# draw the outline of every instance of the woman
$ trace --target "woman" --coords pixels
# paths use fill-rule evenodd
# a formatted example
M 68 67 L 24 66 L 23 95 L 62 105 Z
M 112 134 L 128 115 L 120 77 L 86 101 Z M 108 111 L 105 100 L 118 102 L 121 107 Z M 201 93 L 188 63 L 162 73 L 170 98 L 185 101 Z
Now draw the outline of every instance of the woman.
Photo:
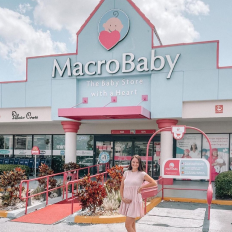
M 153 179 L 143 171 L 143 168 L 141 159 L 139 155 L 134 155 L 131 159 L 128 170 L 124 174 L 121 183 L 120 191 L 121 199 L 121 203 L 119 211 L 119 213 L 126 216 L 126 219 L 125 226 L 128 232 L 136 232 L 135 225 L 135 218 L 144 216 L 144 210 L 142 198 L 141 194 L 141 190 L 144 188 L 152 187 L 157 185 L 156 181 Z M 149 183 L 142 186 L 144 180 L 148 182 L 150 182 Z
M 189 155 L 193 158 L 201 158 L 198 150 L 197 145 L 198 144 L 194 143 L 190 146 L 190 154 Z
M 215 180 L 217 176 L 221 171 L 222 166 L 225 166 L 226 164 L 224 160 L 224 159 L 218 157 L 218 150 L 217 148 L 213 148 L 212 151 L 212 158 L 211 173 L 211 180 L 214 181 L 215 181 Z

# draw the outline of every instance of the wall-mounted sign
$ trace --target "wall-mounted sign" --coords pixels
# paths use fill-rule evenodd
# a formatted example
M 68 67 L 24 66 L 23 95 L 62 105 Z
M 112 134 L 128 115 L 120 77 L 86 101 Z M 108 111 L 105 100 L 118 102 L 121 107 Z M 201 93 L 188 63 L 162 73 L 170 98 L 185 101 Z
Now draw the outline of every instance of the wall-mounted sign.
M 155 133 L 156 130 L 149 130 L 143 129 L 145 130 L 111 130 L 111 134 L 151 134 Z
M 77 156 L 93 156 L 93 150 L 77 150 L 76 153 Z
M 21 115 L 16 112 L 17 111 L 12 111 L 12 118 L 13 120 L 28 119 L 33 119 L 31 120 L 36 119 L 38 119 L 38 116 L 33 116 L 31 112 L 27 112 L 26 115 Z
M 84 65 L 80 62 L 76 62 L 73 64 L 71 64 L 71 60 L 69 57 L 61 70 L 61 68 L 56 58 L 54 60 L 52 72 L 52 77 L 55 78 L 57 70 L 61 78 L 64 74 L 66 69 L 69 77 L 74 76 L 78 77 L 79 76 L 87 75 L 91 76 L 96 75 L 102 75 L 102 68 L 105 68 L 106 72 L 110 74 L 115 74 L 121 70 L 122 73 L 132 73 L 135 69 L 139 72 L 157 71 L 162 70 L 165 66 L 167 62 L 169 66 L 169 72 L 166 79 L 170 78 L 178 59 L 180 55 L 178 53 L 173 61 L 170 55 L 165 55 L 165 57 L 161 56 L 155 56 L 155 50 L 151 51 L 150 63 L 148 62 L 148 58 L 144 57 L 139 57 L 141 58 L 136 59 L 134 53 L 123 53 L 121 62 L 115 59 L 110 60 L 108 61 L 104 60 L 98 61 L 89 61 Z M 90 65 L 92 70 L 90 72 Z M 158 62 L 158 67 L 157 65 Z
M 184 159 L 178 158 L 180 159 L 167 159 L 163 164 L 163 177 L 166 178 L 172 178 L 183 179 L 181 178 L 188 179 L 209 179 L 209 163 L 207 160 L 203 159 Z
M 223 113 L 223 105 L 215 105 L 215 113 Z
M 16 108 L 18 109 L 12 108 L 7 108 L 1 109 L 0 116 L 0 122 L 20 122 L 39 121 L 51 121 L 51 107 L 27 107 L 23 108 Z
M 10 150 L 0 150 L 0 154 L 10 154 Z
M 111 49 L 124 39 L 128 33 L 129 29 L 129 19 L 127 15 L 121 10 L 117 9 L 113 9 L 109 11 L 101 18 L 98 28 L 99 32 L 99 40 L 101 44 L 105 49 L 109 50 Z

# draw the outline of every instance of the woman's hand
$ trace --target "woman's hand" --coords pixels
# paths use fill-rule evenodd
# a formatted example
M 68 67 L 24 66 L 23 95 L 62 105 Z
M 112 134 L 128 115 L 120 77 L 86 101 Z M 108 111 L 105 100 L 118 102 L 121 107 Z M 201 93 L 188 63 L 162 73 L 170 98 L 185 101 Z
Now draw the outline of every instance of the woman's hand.
M 136 192 L 141 193 L 142 187 L 142 185 L 138 190 L 138 191 Z
M 122 200 L 125 204 L 129 204 L 133 201 L 131 200 L 126 198 L 122 198 Z

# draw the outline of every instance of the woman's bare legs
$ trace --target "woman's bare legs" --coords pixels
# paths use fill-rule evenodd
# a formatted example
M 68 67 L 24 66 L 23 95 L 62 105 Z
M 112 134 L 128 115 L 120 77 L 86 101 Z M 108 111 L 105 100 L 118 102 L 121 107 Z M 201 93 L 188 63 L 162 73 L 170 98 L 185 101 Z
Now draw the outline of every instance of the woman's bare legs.
M 136 232 L 135 221 L 135 219 L 132 225 L 133 230 L 134 228 L 134 232 Z
M 128 232 L 136 232 L 135 229 L 135 218 L 127 217 L 126 218 L 125 226 Z

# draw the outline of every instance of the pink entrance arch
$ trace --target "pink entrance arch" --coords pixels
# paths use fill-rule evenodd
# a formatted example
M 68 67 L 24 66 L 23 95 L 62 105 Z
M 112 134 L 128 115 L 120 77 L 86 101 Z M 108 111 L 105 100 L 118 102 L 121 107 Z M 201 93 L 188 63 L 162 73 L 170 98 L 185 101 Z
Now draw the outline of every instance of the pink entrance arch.
M 211 180 L 211 173 L 212 155 L 212 148 L 211 143 L 207 135 L 201 130 L 199 128 L 187 126 L 183 126 L 187 129 L 192 129 L 197 131 L 201 133 L 207 140 L 209 144 L 210 151 L 209 164 L 210 162 L 209 171 L 209 183 L 207 191 L 207 195 L 208 211 L 208 220 L 210 220 L 210 208 L 212 201 L 213 194 L 213 190 Z M 149 147 L 150 143 L 154 137 L 154 136 L 163 131 L 172 130 L 172 127 L 164 127 L 155 132 L 150 138 L 147 145 L 146 156 L 146 172 L 148 172 L 148 161 Z M 177 127 L 176 125 L 175 127 Z M 162 151 L 161 152 L 162 154 Z

